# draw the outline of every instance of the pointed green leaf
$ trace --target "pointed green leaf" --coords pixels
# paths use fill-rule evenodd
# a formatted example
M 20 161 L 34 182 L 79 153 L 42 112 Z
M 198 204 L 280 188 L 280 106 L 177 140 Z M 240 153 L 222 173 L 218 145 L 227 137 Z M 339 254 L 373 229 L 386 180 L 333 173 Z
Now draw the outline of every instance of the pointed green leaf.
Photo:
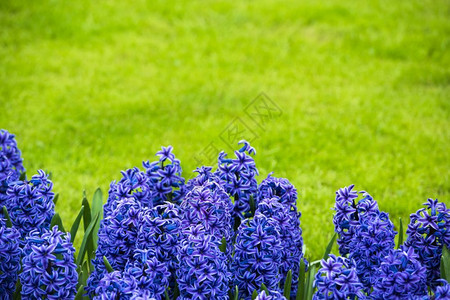
M 440 270 L 441 272 L 441 278 L 447 280 L 445 281 L 450 282 L 450 251 L 444 244 L 441 260 Z
M 83 217 L 84 207 L 85 206 L 82 206 L 79 213 L 74 222 L 72 225 L 71 230 L 70 228 L 71 242 L 73 243 L 77 234 L 80 222 L 81 222 L 81 218 Z
M 220 245 L 219 248 L 221 251 L 221 252 L 225 253 L 226 251 L 226 246 L 227 246 L 225 237 L 223 237 Z
M 266 295 L 269 296 L 269 292 L 265 284 L 263 282 L 261 285 L 261 291 L 265 291 Z
M 238 286 L 235 286 L 234 300 L 238 300 L 239 291 Z
M 400 223 L 399 228 L 399 235 L 397 249 L 399 249 L 403 243 L 403 227 L 402 218 L 399 218 Z
M 297 291 L 296 300 L 304 300 L 305 290 L 305 271 L 306 267 L 305 263 L 303 259 L 301 259 L 300 262 L 299 275 L 298 286 Z
M 103 256 L 103 261 L 105 265 L 107 271 L 110 273 L 114 272 L 114 270 L 107 259 L 106 256 Z
M 327 258 L 331 251 L 335 241 L 337 237 L 337 233 L 334 233 L 333 237 L 332 238 L 327 246 L 327 247 L 324 254 L 323 259 L 327 259 Z
M 13 295 L 13 300 L 20 300 L 21 298 L 21 294 L 22 286 L 19 278 L 16 282 L 15 291 Z
M 291 288 L 292 280 L 292 270 L 289 270 L 287 274 L 284 286 L 284 292 L 283 294 L 286 299 L 290 299 Z
M 258 295 L 258 291 L 255 289 L 252 294 L 252 300 L 256 299 L 256 298 Z
M 83 285 L 79 285 L 81 286 L 79 287 L 76 295 L 75 300 L 79 300 L 83 299 L 84 290 L 84 286 Z
M 91 215 L 91 211 L 89 203 L 85 195 L 84 194 L 82 202 L 82 206 L 84 206 L 85 207 L 83 215 L 84 230 L 86 231 L 91 221 L 92 216 Z
M 250 195 L 250 201 L 249 199 L 250 208 L 251 216 L 254 216 L 255 214 L 256 209 L 256 205 L 253 195 Z
M 3 206 L 2 210 L 3 216 L 6 220 L 6 225 L 9 229 L 10 228 L 12 227 L 12 223 L 8 212 L 6 206 Z
M 98 221 L 99 217 L 98 213 L 94 218 L 94 219 L 89 225 L 86 230 L 85 234 L 83 238 L 82 244 L 81 244 L 77 259 L 77 265 L 81 264 L 84 258 L 87 248 L 88 241 L 92 241 L 92 233 L 93 229 Z M 84 212 L 85 211 L 89 210 L 85 208 Z
M 314 291 L 313 282 L 314 284 L 314 278 L 316 270 L 316 266 L 311 266 L 313 267 L 309 268 L 307 281 L 306 285 L 306 294 L 305 299 L 312 299 L 312 298 Z
M 26 172 L 24 172 L 20 174 L 19 180 L 22 181 L 26 180 Z
M 102 196 L 102 192 L 100 188 L 97 188 L 95 192 L 93 197 L 92 204 L 91 215 L 94 216 L 98 213 L 100 214 L 100 220 L 102 220 L 103 216 L 103 207 Z M 100 222 L 99 221 L 95 227 L 94 226 L 93 236 L 94 248 L 97 248 L 98 238 L 98 231 L 100 226 Z
M 50 228 L 52 228 L 56 225 L 57 225 L 59 230 L 63 232 L 66 232 L 64 227 L 60 216 L 59 213 L 56 212 L 53 217 L 51 221 Z
M 56 205 L 57 204 L 59 197 L 59 193 L 57 193 L 54 197 L 53 202 L 56 207 Z
M 165 300 L 170 300 L 167 290 L 166 288 L 165 293 Z

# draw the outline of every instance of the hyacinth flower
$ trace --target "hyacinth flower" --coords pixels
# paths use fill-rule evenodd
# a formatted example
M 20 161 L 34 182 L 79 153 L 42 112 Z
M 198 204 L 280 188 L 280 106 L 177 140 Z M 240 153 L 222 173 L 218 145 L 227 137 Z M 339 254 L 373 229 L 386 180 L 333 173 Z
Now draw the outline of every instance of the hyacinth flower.
M 0 216 L 0 295 L 2 295 L 2 299 L 9 300 L 11 299 L 14 292 L 20 266 L 21 251 L 19 242 L 20 234 L 15 228 L 8 228 L 6 225 L 6 220 Z
M 162 147 L 162 150 L 158 151 L 156 155 L 159 157 L 159 160 L 152 162 L 147 161 L 142 163 L 146 171 L 146 175 L 149 179 L 152 193 L 151 197 L 155 206 L 163 203 L 169 201 L 173 203 L 180 204 L 185 193 L 185 180 L 182 176 L 182 170 L 180 161 L 178 160 L 172 152 L 173 148 L 172 146 Z
M 168 278 L 169 284 L 169 295 L 173 296 L 175 285 L 176 271 L 178 267 L 177 250 L 177 246 L 179 242 L 181 233 L 181 228 L 180 209 L 178 205 L 167 202 L 166 204 L 157 206 L 151 209 L 146 209 L 141 212 L 136 243 L 136 249 L 148 251 L 147 256 L 156 258 L 157 260 L 166 265 L 170 274 Z
M 226 256 L 219 248 L 220 244 L 220 239 L 206 233 L 202 225 L 198 225 L 187 229 L 183 232 L 183 238 L 178 247 L 178 257 L 180 264 L 177 270 L 177 281 L 180 293 L 179 300 L 189 299 L 228 299 L 229 284 L 230 274 Z
M 266 179 L 261 182 L 258 187 L 258 201 L 269 198 L 278 198 L 279 202 L 290 207 L 296 208 L 296 202 L 298 197 L 296 188 L 290 183 L 288 179 L 284 178 L 278 178 L 272 176 L 273 172 L 271 172 Z
M 395 241 L 394 241 L 396 233 L 393 224 L 386 213 L 382 212 L 377 215 L 370 215 L 360 219 L 360 223 L 355 227 L 353 237 L 350 242 L 349 247 L 350 255 L 348 257 L 354 261 L 356 272 L 362 284 L 364 285 L 366 292 L 369 292 L 376 279 L 374 276 L 384 257 L 389 254 L 390 250 L 394 249 L 395 245 Z
M 193 171 L 198 175 L 188 181 L 185 186 L 186 192 L 186 194 L 191 191 L 194 187 L 202 186 L 209 181 L 221 182 L 220 181 L 220 180 L 212 171 L 212 167 L 206 166 L 202 166 L 197 168 Z
M 260 292 L 255 299 L 256 300 L 285 300 L 286 298 L 280 293 L 276 291 L 269 291 L 269 295 L 268 296 L 264 290 Z
M 365 299 L 365 296 L 363 292 L 363 286 L 358 277 L 352 262 L 348 259 L 343 257 L 337 257 L 331 253 L 327 260 L 322 259 L 321 263 L 321 267 L 315 277 L 314 285 L 317 289 L 313 296 L 313 300 L 330 299 Z
M 280 272 L 282 247 L 278 230 L 278 222 L 271 218 L 265 216 L 257 211 L 253 219 L 247 219 L 242 222 L 238 229 L 235 245 L 235 254 L 233 258 L 232 269 L 234 277 L 234 285 L 238 286 L 240 298 L 250 299 L 254 290 L 259 290 L 263 282 L 269 290 L 279 291 Z
M 115 271 L 123 271 L 128 261 L 132 259 L 136 245 L 141 208 L 139 204 L 133 197 L 119 200 L 116 207 L 110 215 L 105 217 L 101 222 L 98 234 L 98 246 L 96 250 L 95 257 L 92 261 L 94 270 L 88 279 L 86 290 L 92 296 L 97 287 L 100 280 L 107 272 L 103 259 L 104 255 Z
M 395 250 L 391 250 L 387 256 L 383 260 L 375 276 L 377 280 L 373 287 L 373 291 L 370 295 L 372 299 L 419 299 L 427 295 L 426 276 L 426 270 L 419 261 L 419 257 L 414 251 L 413 247 L 402 247 L 402 249 Z
M 74 299 L 76 294 L 76 288 L 78 281 L 78 275 L 76 271 L 77 266 L 74 262 L 74 257 L 75 249 L 70 241 L 70 234 L 59 231 L 58 227 L 56 225 L 50 230 L 45 229 L 41 232 L 37 230 L 32 231 L 26 238 L 26 243 L 23 250 L 22 269 L 22 273 L 19 275 L 22 286 L 21 294 L 23 299 Z
M 438 280 L 441 285 L 438 285 L 435 290 L 434 299 L 437 300 L 446 300 L 450 299 L 450 285 L 446 280 L 442 279 Z
M 114 299 L 129 300 L 133 295 L 138 293 L 136 281 L 131 277 L 127 276 L 122 272 L 118 271 L 114 271 L 110 273 L 105 273 L 99 281 L 98 285 L 96 286 L 95 291 L 96 296 L 93 297 L 94 300 L 105 300 Z
M 242 148 L 235 152 L 236 159 L 227 158 L 227 154 L 222 151 L 219 155 L 218 162 L 218 169 L 214 172 L 220 179 L 223 186 L 228 194 L 234 199 L 234 215 L 242 219 L 250 216 L 251 205 L 250 204 L 250 199 L 253 198 L 256 202 L 257 192 L 257 182 L 255 178 L 258 174 L 258 172 L 254 160 L 250 155 L 256 155 L 256 151 L 248 142 L 243 140 L 238 143 L 243 144 Z
M 125 276 L 135 281 L 135 294 L 139 294 L 139 290 L 143 294 L 150 298 L 160 299 L 164 299 L 164 294 L 166 289 L 169 285 L 170 272 L 169 272 L 166 264 L 159 261 L 156 257 L 151 255 L 149 250 L 142 250 L 136 249 L 134 256 L 134 260 L 128 263 L 125 269 Z
M 445 204 L 429 198 L 425 204 L 426 208 L 419 209 L 416 213 L 410 215 L 410 222 L 406 232 L 408 236 L 405 243 L 405 246 L 414 248 L 415 252 L 419 255 L 419 259 L 427 270 L 427 284 L 434 288 L 437 284 L 436 280 L 440 278 L 440 263 L 444 245 L 450 249 L 450 209 L 447 209 Z
M 150 181 L 147 175 L 136 167 L 122 172 L 121 171 L 122 177 L 119 182 L 113 181 L 110 185 L 107 202 L 104 206 L 104 216 L 109 216 L 116 207 L 119 202 L 123 199 L 132 198 L 142 207 L 153 207 L 153 202 L 151 198 L 151 192 Z
M 7 203 L 9 208 L 9 212 L 13 226 L 20 232 L 22 239 L 30 232 L 35 229 L 41 231 L 49 229 L 51 221 L 54 214 L 54 193 L 52 192 L 53 184 L 43 170 L 38 170 L 38 174 L 33 176 L 30 181 L 18 181 L 10 185 L 7 191 L 8 198 Z
M 277 226 L 277 230 L 279 233 L 279 239 L 281 243 L 280 272 L 280 286 L 284 286 L 287 274 L 291 269 L 292 273 L 292 284 L 291 297 L 295 299 L 298 284 L 298 280 L 300 261 L 302 259 L 307 263 L 303 257 L 302 248 L 303 246 L 302 231 L 300 227 L 299 214 L 290 206 L 281 202 L 279 198 L 276 196 L 273 198 L 267 198 L 259 201 L 257 212 L 265 216 L 274 220 Z
M 0 207 L 7 205 L 7 199 L 6 192 L 10 183 L 18 180 L 21 174 L 25 172 L 25 168 L 23 166 L 23 160 L 21 157 L 21 152 L 18 147 L 14 135 L 3 129 L 1 129 L 0 132 Z M 7 206 L 8 210 L 10 208 Z
M 221 240 L 225 238 L 227 248 L 226 252 L 230 260 L 232 254 L 233 224 L 234 220 L 232 217 L 234 207 L 228 195 L 222 187 L 216 181 L 207 181 L 200 186 L 193 186 L 191 191 L 186 195 L 184 200 L 181 205 L 182 217 L 182 228 L 185 229 L 199 224 L 203 226 L 207 234 L 212 235 Z

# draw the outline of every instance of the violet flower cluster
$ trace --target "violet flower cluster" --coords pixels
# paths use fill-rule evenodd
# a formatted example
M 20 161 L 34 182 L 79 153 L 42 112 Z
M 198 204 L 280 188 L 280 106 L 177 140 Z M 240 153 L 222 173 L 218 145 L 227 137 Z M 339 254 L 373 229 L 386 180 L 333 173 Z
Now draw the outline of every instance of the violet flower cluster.
M 450 209 L 447 209 L 445 204 L 429 198 L 425 204 L 425 208 L 420 209 L 415 213 L 410 215 L 410 222 L 407 229 L 407 239 L 404 246 L 412 247 L 419 256 L 419 260 L 427 268 L 427 284 L 433 288 L 439 285 L 437 281 L 440 277 L 440 265 L 443 247 L 445 246 L 450 249 Z
M 363 286 L 358 277 L 352 261 L 346 258 L 337 256 L 330 254 L 327 260 L 321 260 L 321 267 L 315 277 L 314 286 L 318 289 L 313 296 L 313 300 L 330 299 L 366 299 L 365 295 L 363 292 Z
M 20 175 L 25 172 L 25 168 L 23 166 L 23 160 L 21 156 L 21 152 L 18 147 L 14 135 L 3 129 L 0 129 L 0 207 L 7 205 L 7 199 L 6 192 L 8 188 L 9 183 L 13 182 L 19 179 Z M 7 206 L 8 210 L 10 208 Z
M 52 190 L 53 184 L 43 170 L 38 170 L 38 174 L 33 176 L 30 181 L 18 181 L 10 184 L 7 193 L 7 205 L 13 226 L 20 232 L 22 240 L 27 234 L 33 230 L 43 231 L 44 229 L 49 229 L 51 220 L 54 214 L 54 194 Z
M 229 283 L 231 276 L 226 255 L 219 248 L 221 241 L 213 235 L 208 234 L 202 224 L 187 228 L 183 232 L 183 238 L 178 247 L 178 259 L 180 263 L 177 272 L 177 281 L 180 292 L 179 299 L 183 300 L 188 299 L 210 299 L 223 300 L 228 299 Z
M 240 141 L 239 144 L 243 144 L 242 148 L 235 152 L 236 159 L 227 158 L 227 154 L 223 151 L 219 154 L 218 163 L 218 168 L 215 173 L 219 177 L 222 182 L 221 183 L 226 191 L 234 200 L 234 215 L 242 219 L 250 216 L 250 199 L 253 198 L 256 202 L 257 192 L 257 182 L 255 177 L 258 173 L 254 160 L 250 155 L 255 155 L 256 153 L 255 149 L 246 141 Z
M 70 234 L 59 231 L 58 227 L 55 226 L 50 230 L 45 229 L 41 232 L 37 230 L 32 231 L 26 238 L 26 243 L 23 251 L 22 268 L 22 272 L 19 277 L 22 285 L 22 289 L 21 294 L 23 299 L 75 299 L 76 289 L 78 281 L 78 275 L 76 271 L 77 266 L 74 262 L 74 257 L 75 249 L 70 240 Z
M 20 262 L 21 252 L 19 240 L 20 238 L 20 233 L 14 228 L 8 228 L 6 225 L 6 220 L 0 216 L 0 295 L 6 300 L 11 300 L 14 292 L 17 279 L 17 275 L 20 268 Z
M 382 262 L 376 274 L 377 281 L 373 287 L 373 291 L 370 295 L 372 299 L 376 300 L 380 299 L 422 299 L 427 296 L 426 281 L 426 268 L 422 266 L 419 260 L 419 256 L 414 251 L 413 247 L 403 247 L 402 249 L 396 250 L 391 250 Z

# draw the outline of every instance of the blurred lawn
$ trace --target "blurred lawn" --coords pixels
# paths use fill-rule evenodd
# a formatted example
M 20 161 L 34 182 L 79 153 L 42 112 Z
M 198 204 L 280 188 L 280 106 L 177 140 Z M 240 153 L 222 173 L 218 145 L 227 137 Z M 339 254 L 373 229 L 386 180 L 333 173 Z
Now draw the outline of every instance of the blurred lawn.
M 39 168 L 52 171 L 56 190 L 61 195 L 57 207 L 67 227 L 72 222 L 79 207 L 83 188 L 92 195 L 98 185 L 106 192 L 110 181 L 120 177 L 119 171 L 140 164 L 143 159 L 151 159 L 161 145 L 173 145 L 187 175 L 197 166 L 193 155 L 200 152 L 212 141 L 220 148 L 228 149 L 218 136 L 236 116 L 245 118 L 244 108 L 261 92 L 265 92 L 283 111 L 283 116 L 270 122 L 265 130 L 254 129 L 260 137 L 253 143 L 259 153 L 256 158 L 262 179 L 271 171 L 292 181 L 300 192 L 299 207 L 302 212 L 302 225 L 308 251 L 318 258 L 332 234 L 332 208 L 335 189 L 355 182 L 358 189 L 370 191 L 397 226 L 399 216 L 405 219 L 429 197 L 437 198 L 449 204 L 450 86 L 450 5 L 448 1 L 321 1 L 285 1 L 283 5 L 273 0 L 231 2 L 225 1 L 46 1 L 2 0 L 0 4 L 0 126 L 16 134 L 29 176 Z

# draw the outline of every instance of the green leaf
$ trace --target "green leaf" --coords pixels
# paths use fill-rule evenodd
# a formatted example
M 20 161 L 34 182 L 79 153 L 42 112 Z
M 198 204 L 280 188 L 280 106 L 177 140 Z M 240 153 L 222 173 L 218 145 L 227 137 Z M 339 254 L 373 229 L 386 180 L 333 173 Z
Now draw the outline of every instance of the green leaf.
M 2 210 L 3 216 L 6 220 L 6 225 L 9 229 L 10 228 L 12 227 L 12 223 L 8 212 L 6 206 L 3 206 Z
M 54 197 L 53 202 L 56 207 L 56 205 L 57 204 L 59 197 L 59 193 L 57 193 Z
M 64 227 L 60 216 L 59 213 L 56 212 L 53 217 L 51 221 L 50 228 L 52 228 L 56 225 L 57 225 L 59 230 L 63 232 L 66 232 Z
M 79 213 L 74 222 L 72 225 L 71 230 L 70 228 L 71 242 L 73 243 L 77 234 L 80 222 L 81 222 L 81 218 L 83 217 L 84 207 L 85 206 L 82 206 Z
M 85 207 L 83 215 L 83 220 L 85 232 L 85 237 L 87 234 L 87 229 L 90 225 L 92 221 L 92 218 L 90 206 L 88 201 L 86 197 L 86 193 L 84 191 L 83 193 L 83 200 L 82 205 Z M 90 235 L 88 240 L 86 242 L 85 248 L 86 248 L 88 263 L 89 261 L 89 268 L 91 272 L 93 269 L 91 262 L 93 254 L 94 244 L 93 239 L 93 235 Z M 92 227 L 92 232 L 95 227 L 95 225 L 93 229 Z
M 219 248 L 221 251 L 221 252 L 225 253 L 226 251 L 226 246 L 227 246 L 225 237 L 223 237 L 220 245 Z
M 269 296 L 269 292 L 265 284 L 263 282 L 261 285 L 261 291 L 265 291 L 266 295 Z
M 305 263 L 303 259 L 301 259 L 300 262 L 299 275 L 298 286 L 297 291 L 296 300 L 304 300 L 305 290 L 305 271 L 306 267 Z
M 75 299 L 75 300 L 79 300 L 83 299 L 83 295 L 85 291 L 84 290 L 84 286 L 82 285 L 79 286 Z
M 292 270 L 289 270 L 287 274 L 284 286 L 284 292 L 283 294 L 286 299 L 290 299 L 291 288 L 292 280 Z
M 167 290 L 166 288 L 165 293 L 165 298 L 166 300 L 170 300 Z
M 234 300 L 238 300 L 239 291 L 238 286 L 235 286 Z
M 313 282 L 314 284 L 314 277 L 316 270 L 316 266 L 312 266 L 308 271 L 308 276 L 306 284 L 306 292 L 305 299 L 309 300 L 313 298 L 312 297 L 314 292 Z
M 441 260 L 440 270 L 441 272 L 441 278 L 447 280 L 445 281 L 450 282 L 450 251 L 444 244 Z
M 86 231 L 91 221 L 92 216 L 91 215 L 91 211 L 89 203 L 86 197 L 85 193 L 84 193 L 82 202 L 82 206 L 84 206 L 85 207 L 83 215 L 84 230 Z
M 250 195 L 249 204 L 250 204 L 250 208 L 251 216 L 254 216 L 255 214 L 256 209 L 256 205 L 253 195 Z
M 255 289 L 252 294 L 252 300 L 256 299 L 256 298 L 258 295 L 258 291 Z
M 334 233 L 333 237 L 332 238 L 327 246 L 327 247 L 324 254 L 323 259 L 327 259 L 327 258 L 331 251 L 335 241 L 337 237 L 337 233 Z
M 102 192 L 100 188 L 97 188 L 95 192 L 93 197 L 92 204 L 91 215 L 94 216 L 98 213 L 100 214 L 100 221 L 103 217 L 103 207 L 102 196 Z M 93 236 L 93 240 L 95 250 L 97 248 L 98 238 L 98 231 L 100 226 L 100 222 L 98 222 L 96 226 L 94 227 Z
M 402 218 L 399 218 L 400 223 L 399 228 L 399 235 L 397 249 L 399 249 L 403 243 L 403 229 Z
M 114 270 L 107 259 L 106 256 L 103 256 L 103 261 L 105 265 L 106 269 L 108 272 L 109 273 L 115 272 L 114 271 Z
M 15 291 L 13 295 L 13 300 L 20 300 L 21 298 L 21 294 L 22 286 L 19 278 L 16 282 Z
M 24 172 L 20 174 L 19 180 L 22 181 L 26 180 L 26 172 Z
M 83 239 L 78 255 L 76 264 L 79 265 L 81 264 L 84 258 L 87 248 L 88 241 L 92 241 L 92 235 L 93 229 L 98 221 L 99 219 L 99 214 L 97 214 L 94 218 L 94 220 L 90 223 L 85 232 Z M 85 210 L 83 211 L 89 210 L 85 208 Z

